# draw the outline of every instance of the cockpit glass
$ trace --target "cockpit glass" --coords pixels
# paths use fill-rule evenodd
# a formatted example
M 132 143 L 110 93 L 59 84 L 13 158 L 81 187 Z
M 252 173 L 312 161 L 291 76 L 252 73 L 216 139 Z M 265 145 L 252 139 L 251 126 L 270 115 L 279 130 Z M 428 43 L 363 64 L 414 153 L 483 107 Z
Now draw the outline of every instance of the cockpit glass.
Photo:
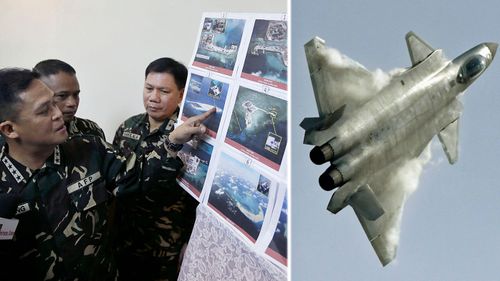
M 486 68 L 486 58 L 480 55 L 478 55 L 469 59 L 461 68 L 458 77 L 458 82 L 463 83 L 465 83 L 479 74 Z

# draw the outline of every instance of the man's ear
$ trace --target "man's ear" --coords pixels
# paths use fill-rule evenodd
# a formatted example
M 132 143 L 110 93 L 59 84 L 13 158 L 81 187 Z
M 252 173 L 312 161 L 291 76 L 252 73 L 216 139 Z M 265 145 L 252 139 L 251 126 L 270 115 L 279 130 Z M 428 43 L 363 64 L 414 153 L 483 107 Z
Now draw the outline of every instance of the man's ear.
M 184 92 L 184 88 L 182 88 L 181 90 L 180 88 L 179 103 L 180 104 L 181 103 L 183 98 Z
M 18 133 L 17 132 L 14 127 L 14 124 L 10 121 L 5 121 L 1 123 L 0 124 L 0 131 L 3 135 L 4 137 L 14 139 L 19 137 Z

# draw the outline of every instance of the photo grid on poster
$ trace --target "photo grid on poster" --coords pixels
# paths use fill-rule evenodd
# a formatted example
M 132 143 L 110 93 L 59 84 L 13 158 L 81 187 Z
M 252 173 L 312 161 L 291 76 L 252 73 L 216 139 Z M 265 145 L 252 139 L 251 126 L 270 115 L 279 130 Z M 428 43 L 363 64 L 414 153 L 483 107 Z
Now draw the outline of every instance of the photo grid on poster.
M 184 165 L 179 176 L 178 180 L 192 196 L 199 200 L 200 200 L 201 193 L 206 179 L 213 149 L 213 145 L 207 142 L 207 140 L 192 140 L 184 145 L 183 149 L 178 152 L 178 156 L 183 161 Z
M 268 205 L 270 201 L 269 195 L 271 189 L 274 184 L 270 178 L 255 170 L 246 164 L 235 159 L 222 151 L 219 159 L 208 200 L 208 205 L 233 225 L 245 236 L 253 242 L 256 241 L 262 229 L 268 209 Z
M 241 77 L 253 81 L 285 90 L 287 89 L 288 57 L 287 40 L 287 22 L 284 20 L 272 20 L 256 19 L 254 26 L 242 71 Z
M 206 205 L 256 252 L 283 268 L 287 266 L 286 242 L 287 236 L 287 206 L 285 194 L 288 165 L 287 107 L 288 103 L 287 82 L 288 51 L 287 46 L 287 23 L 285 14 L 205 13 L 200 24 L 200 31 L 189 70 L 189 75 L 181 108 L 179 124 L 185 121 L 190 117 L 201 114 L 215 107 L 215 113 L 202 123 L 207 127 L 206 135 L 187 143 L 178 154 L 185 164 L 177 180 L 179 184 L 202 204 Z
M 288 216 L 288 204 L 287 195 L 285 192 L 282 202 L 281 208 L 277 208 L 280 210 L 278 219 L 276 223 L 275 231 L 269 244 L 265 252 L 265 253 L 278 262 L 286 266 L 288 263 L 287 247 L 288 235 L 288 222 L 287 224 Z
M 202 68 L 231 76 L 234 70 L 241 43 L 243 33 L 246 20 L 243 19 L 204 17 L 201 33 L 199 39 L 197 51 L 194 59 L 193 66 Z
M 229 88 L 229 82 L 223 82 L 223 77 L 213 77 L 211 78 L 202 76 L 202 74 L 197 72 L 192 72 L 189 77 L 187 87 L 186 94 L 184 100 L 181 118 L 184 122 L 188 118 L 205 112 L 210 109 L 215 107 L 216 111 L 204 124 L 207 128 L 207 134 L 211 137 L 215 139 L 219 128 L 225 106 Z
M 244 87 L 240 86 L 237 93 L 228 128 L 225 142 L 234 147 L 238 150 L 259 161 L 275 170 L 279 171 L 284 154 L 287 142 L 287 102 L 279 98 Z

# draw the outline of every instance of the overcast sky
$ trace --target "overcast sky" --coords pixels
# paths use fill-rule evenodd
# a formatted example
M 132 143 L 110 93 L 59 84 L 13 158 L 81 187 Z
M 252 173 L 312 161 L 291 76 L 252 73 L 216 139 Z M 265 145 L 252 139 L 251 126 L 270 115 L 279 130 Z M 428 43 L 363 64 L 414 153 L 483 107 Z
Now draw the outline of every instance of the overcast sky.
M 407 67 L 411 64 L 404 36 L 410 29 L 435 48 L 441 48 L 447 58 L 452 59 L 481 42 L 500 42 L 500 7 L 496 1 L 392 1 L 354 1 L 324 0 L 316 1 L 292 0 L 292 154 L 292 280 L 498 280 L 500 273 L 500 185 L 497 179 L 500 174 L 500 69 L 500 58 L 496 58 L 490 67 L 467 91 L 462 99 L 465 108 L 460 121 L 459 160 L 454 166 L 449 165 L 436 138 L 432 146 L 432 159 L 424 168 L 418 189 L 408 200 L 403 215 L 400 244 L 396 260 L 383 269 L 353 211 L 349 206 L 335 216 L 325 209 L 332 193 L 323 191 L 318 184 L 318 178 L 328 165 L 317 166 L 311 163 L 308 156 L 311 146 L 302 144 L 303 130 L 298 126 L 303 118 L 318 115 L 302 45 L 315 36 L 325 39 L 327 44 L 372 70 L 379 68 L 386 71 L 401 67 Z

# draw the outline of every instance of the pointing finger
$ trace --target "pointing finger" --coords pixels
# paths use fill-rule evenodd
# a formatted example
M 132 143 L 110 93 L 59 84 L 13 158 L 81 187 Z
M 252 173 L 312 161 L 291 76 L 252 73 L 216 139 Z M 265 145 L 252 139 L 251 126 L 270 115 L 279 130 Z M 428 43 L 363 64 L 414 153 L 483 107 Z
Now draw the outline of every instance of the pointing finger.
M 209 110 L 199 115 L 193 116 L 190 121 L 196 126 L 197 125 L 208 118 L 216 111 L 216 108 L 214 107 Z
M 195 127 L 189 127 L 185 128 L 187 136 L 188 135 L 201 135 L 205 133 L 206 131 L 206 126 L 202 125 Z

